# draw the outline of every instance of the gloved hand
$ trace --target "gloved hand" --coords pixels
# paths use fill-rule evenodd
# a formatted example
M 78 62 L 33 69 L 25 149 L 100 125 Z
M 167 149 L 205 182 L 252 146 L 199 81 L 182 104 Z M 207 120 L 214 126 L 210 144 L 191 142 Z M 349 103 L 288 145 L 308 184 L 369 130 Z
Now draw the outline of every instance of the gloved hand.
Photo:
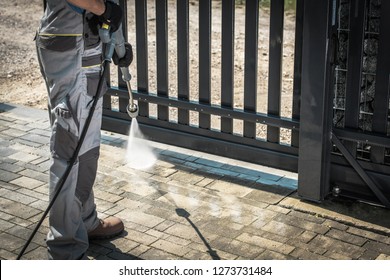
M 118 29 L 120 25 L 122 20 L 123 14 L 122 8 L 118 5 L 110 1 L 106 1 L 105 4 L 106 5 L 105 12 L 101 15 L 99 16 L 99 20 L 104 23 L 110 25 L 112 33 L 113 32 L 114 32 Z
M 117 65 L 120 67 L 127 67 L 132 63 L 133 59 L 133 53 L 131 44 L 130 44 L 126 42 L 124 44 L 126 52 L 125 51 L 125 56 L 120 59 L 118 57 L 116 53 L 115 51 L 112 58 L 112 59 L 115 65 Z

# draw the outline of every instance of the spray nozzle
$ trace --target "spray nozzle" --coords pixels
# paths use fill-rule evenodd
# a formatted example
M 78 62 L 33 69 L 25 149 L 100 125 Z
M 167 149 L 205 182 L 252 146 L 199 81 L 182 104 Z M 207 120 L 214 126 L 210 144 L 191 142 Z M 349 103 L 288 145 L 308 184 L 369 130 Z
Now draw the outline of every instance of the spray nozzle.
M 126 109 L 128 114 L 131 118 L 136 118 L 138 115 L 138 106 L 135 104 L 134 103 L 132 104 L 129 103 Z

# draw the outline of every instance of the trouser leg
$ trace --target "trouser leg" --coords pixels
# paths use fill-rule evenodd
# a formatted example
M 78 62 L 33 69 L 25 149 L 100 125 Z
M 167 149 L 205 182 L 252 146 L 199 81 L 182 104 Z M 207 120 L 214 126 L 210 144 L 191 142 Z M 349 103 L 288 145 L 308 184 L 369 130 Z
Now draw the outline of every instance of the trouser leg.
M 58 182 L 67 168 L 78 142 L 91 106 L 95 92 L 91 92 L 91 88 L 95 88 L 96 81 L 92 81 L 82 67 L 82 51 L 77 48 L 68 52 L 54 52 L 44 49 L 38 49 L 38 56 L 41 62 L 42 72 L 49 89 L 49 107 L 52 112 L 51 116 L 52 134 L 50 144 L 52 156 L 52 163 L 50 170 L 49 192 L 52 199 Z M 50 259 L 79 259 L 84 257 L 88 247 L 88 231 L 96 227 L 99 222 L 93 197 L 92 188 L 96 175 L 99 152 L 101 115 L 102 111 L 101 107 L 102 99 L 100 98 L 96 107 L 93 118 L 78 157 L 51 210 L 49 218 L 50 228 L 47 238 L 47 244 Z M 99 73 L 98 68 L 94 73 Z

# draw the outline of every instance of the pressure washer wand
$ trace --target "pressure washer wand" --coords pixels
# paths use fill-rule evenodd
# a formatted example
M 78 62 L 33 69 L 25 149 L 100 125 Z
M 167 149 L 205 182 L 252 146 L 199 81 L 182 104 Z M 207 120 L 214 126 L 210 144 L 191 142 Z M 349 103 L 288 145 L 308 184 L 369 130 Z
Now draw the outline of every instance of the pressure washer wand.
M 110 31 L 110 26 L 104 23 L 99 31 L 100 38 L 101 38 L 103 43 L 106 43 L 106 56 L 105 54 L 106 59 L 111 60 L 114 51 L 114 49 L 119 59 L 124 57 L 126 54 L 125 42 L 122 30 L 122 24 L 116 31 L 112 33 Z M 136 118 L 138 115 L 138 106 L 134 102 L 130 81 L 132 78 L 128 67 L 120 67 L 122 74 L 122 78 L 126 83 L 128 89 L 129 99 L 129 103 L 126 109 L 128 114 L 132 118 Z M 112 1 L 117 3 L 119 1 Z

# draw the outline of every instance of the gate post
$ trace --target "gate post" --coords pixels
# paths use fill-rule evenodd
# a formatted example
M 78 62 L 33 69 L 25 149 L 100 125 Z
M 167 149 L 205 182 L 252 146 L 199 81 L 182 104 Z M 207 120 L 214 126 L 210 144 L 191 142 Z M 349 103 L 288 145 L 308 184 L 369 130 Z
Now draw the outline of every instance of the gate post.
M 317 1 L 305 0 L 304 5 L 303 38 L 302 63 L 302 82 L 301 95 L 299 153 L 298 170 L 298 195 L 303 198 L 314 201 L 321 201 L 329 191 L 330 156 L 331 146 L 332 106 L 332 101 L 331 72 L 330 61 L 332 54 L 332 47 L 330 37 L 330 26 L 335 23 L 334 13 L 332 13 L 332 5 L 337 1 L 333 0 L 325 0 Z

